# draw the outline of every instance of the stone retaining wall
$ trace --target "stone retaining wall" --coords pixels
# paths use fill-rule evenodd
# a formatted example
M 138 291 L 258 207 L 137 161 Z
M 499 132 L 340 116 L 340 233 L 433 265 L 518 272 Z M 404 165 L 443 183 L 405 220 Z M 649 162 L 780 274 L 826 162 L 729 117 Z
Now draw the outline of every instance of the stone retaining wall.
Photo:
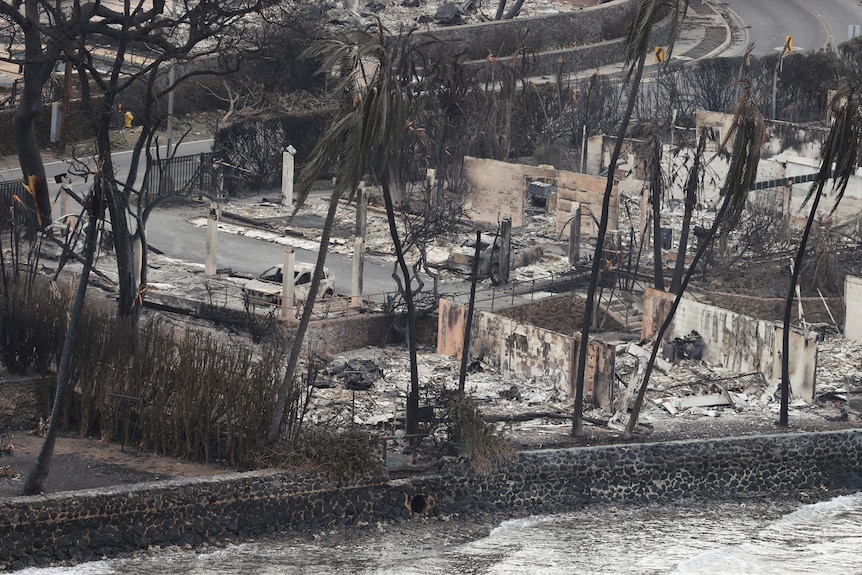
M 534 53 L 590 44 L 596 44 L 625 36 L 629 23 L 635 18 L 640 0 L 618 0 L 575 11 L 447 27 L 413 34 L 417 44 L 433 39 L 446 44 L 453 53 L 458 53 L 463 60 L 482 60 L 493 54 L 499 57 L 508 57 L 518 50 Z
M 432 31 L 414 33 L 413 38 L 418 45 L 436 41 L 438 49 L 458 54 L 465 67 L 473 72 L 477 82 L 499 80 L 500 71 L 487 63 L 492 54 L 497 62 L 512 66 L 524 77 L 555 76 L 559 73 L 565 75 L 621 62 L 625 59 L 625 37 L 630 23 L 637 13 L 640 3 L 636 0 L 617 0 L 576 11 L 439 28 Z M 666 45 L 670 40 L 672 19 L 667 15 L 653 25 L 650 45 Z M 433 61 L 442 58 L 432 48 L 429 56 Z
M 196 545 L 206 542 L 229 542 L 287 530 L 304 531 L 398 519 L 409 516 L 413 507 L 425 507 L 425 497 L 416 498 L 416 488 L 406 481 L 387 481 L 337 488 L 324 482 L 300 482 L 281 471 L 260 471 L 219 476 L 215 478 L 171 480 L 114 489 L 110 488 L 13 498 L 0 502 L 0 569 L 17 569 L 29 565 L 43 565 L 62 560 L 86 561 L 155 546 L 172 545 Z
M 807 434 L 789 434 L 696 441 L 637 444 L 522 452 L 515 460 L 490 475 L 478 476 L 462 465 L 445 466 L 440 473 L 407 480 L 380 481 L 338 488 L 323 482 L 298 481 L 284 472 L 264 471 L 232 474 L 216 478 L 172 480 L 115 489 L 103 489 L 0 500 L 0 567 L 10 569 L 68 559 L 81 561 L 158 545 L 232 541 L 264 534 L 311 530 L 402 519 L 417 513 L 468 513 L 484 511 L 557 511 L 597 502 L 656 503 L 685 499 L 716 499 L 760 497 L 785 498 L 862 488 L 862 432 L 850 430 Z
M 857 490 L 862 488 L 862 431 L 849 431 L 759 436 L 698 441 L 685 441 L 523 452 L 505 469 L 486 477 L 476 476 L 463 469 L 448 473 L 440 481 L 447 489 L 437 491 L 436 509 L 446 512 L 460 512 L 513 510 L 548 511 L 594 503 L 659 503 L 685 499 L 718 499 L 764 497 L 783 498 L 839 490 Z

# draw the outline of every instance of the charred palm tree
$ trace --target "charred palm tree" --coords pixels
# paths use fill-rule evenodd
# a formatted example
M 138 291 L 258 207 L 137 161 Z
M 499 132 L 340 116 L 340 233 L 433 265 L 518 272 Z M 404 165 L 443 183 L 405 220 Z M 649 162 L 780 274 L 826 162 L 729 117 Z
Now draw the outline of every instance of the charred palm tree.
M 610 201 L 613 190 L 615 169 L 621 152 L 622 142 L 626 135 L 636 102 L 653 24 L 667 6 L 670 6 L 673 20 L 670 44 L 667 51 L 667 60 L 670 60 L 679 24 L 685 17 L 689 0 L 642 0 L 638 12 L 629 28 L 626 40 L 627 49 L 626 58 L 627 71 L 626 80 L 631 82 L 629 95 L 610 160 L 606 186 L 602 203 L 602 209 L 597 233 L 596 250 L 592 265 L 578 351 L 577 370 L 575 384 L 575 400 L 573 420 L 572 435 L 581 435 L 583 431 L 583 405 L 588 339 L 593 319 L 593 309 L 598 288 L 602 252 L 607 232 Z
M 647 160 L 646 172 L 648 177 L 650 203 L 652 208 L 654 275 L 654 288 L 663 292 L 665 288 L 664 279 L 664 270 L 662 252 L 661 221 L 661 207 L 664 196 L 664 182 L 662 170 L 662 142 L 660 136 L 659 126 L 655 122 L 651 122 L 644 127 L 646 134 L 646 141 L 642 151 Z
M 816 217 L 818 207 L 828 180 L 832 178 L 832 189 L 835 195 L 832 211 L 836 209 L 842 199 L 850 178 L 855 172 L 858 163 L 860 143 L 862 136 L 862 117 L 860 107 L 858 87 L 846 80 L 834 96 L 830 105 L 834 119 L 826 141 L 823 145 L 820 170 L 805 199 L 803 205 L 811 201 L 811 207 L 795 258 L 784 311 L 782 339 L 780 405 L 779 426 L 788 427 L 788 416 L 790 388 L 789 363 L 789 339 L 791 311 L 808 240 Z
M 684 293 L 696 269 L 698 263 L 719 230 L 729 228 L 728 222 L 733 222 L 744 209 L 748 193 L 755 180 L 765 132 L 764 120 L 752 99 L 750 91 L 747 87 L 740 101 L 731 128 L 722 144 L 723 150 L 731 134 L 734 138 L 727 177 L 721 191 L 722 202 L 707 236 L 700 244 L 670 308 L 656 336 L 651 354 L 645 368 L 644 375 L 622 438 L 630 439 L 637 423 L 656 358 L 665 334 L 669 328 Z
M 358 30 L 346 31 L 315 43 L 305 52 L 305 56 L 320 61 L 320 69 L 326 71 L 335 70 L 339 77 L 334 92 L 338 97 L 338 109 L 326 128 L 300 175 L 297 197 L 297 207 L 304 202 L 313 184 L 328 165 L 334 161 L 335 184 L 323 229 L 315 271 L 292 344 L 284 379 L 278 391 L 276 404 L 268 435 L 269 442 L 277 440 L 281 435 L 287 413 L 285 406 L 291 392 L 309 321 L 320 284 L 338 203 L 343 198 L 351 199 L 366 170 L 371 169 L 378 175 L 384 174 L 386 163 L 393 151 L 399 149 L 405 126 L 403 103 L 397 96 L 398 90 L 391 83 L 384 30 L 379 21 L 376 34 Z M 418 400 L 418 370 L 411 378 L 411 394 Z
M 81 271 L 65 337 L 58 368 L 56 390 L 50 418 L 45 438 L 33 468 L 28 476 L 23 489 L 23 495 L 37 495 L 44 491 L 44 484 L 49 472 L 56 439 L 62 425 L 62 416 L 71 377 L 72 356 L 83 311 L 86 293 L 97 245 L 99 226 L 104 223 L 105 212 L 102 187 L 103 181 L 102 175 L 97 176 L 86 206 L 88 217 L 85 239 L 83 267 Z
M 687 176 L 685 186 L 684 214 L 677 253 L 677 257 L 669 291 L 675 294 L 680 293 L 680 288 L 685 270 L 685 257 L 687 250 L 693 212 L 697 201 L 697 194 L 703 180 L 704 164 L 703 159 L 706 147 L 706 143 L 710 136 L 711 128 L 705 127 L 700 131 L 692 164 Z

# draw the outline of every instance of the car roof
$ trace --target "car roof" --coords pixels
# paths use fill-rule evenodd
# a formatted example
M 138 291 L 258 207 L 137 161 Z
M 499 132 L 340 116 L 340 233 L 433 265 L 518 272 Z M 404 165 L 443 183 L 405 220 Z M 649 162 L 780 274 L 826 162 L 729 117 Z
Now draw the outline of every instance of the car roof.
M 300 273 L 308 271 L 313 271 L 316 265 L 302 262 L 294 262 L 294 273 Z M 280 270 L 283 269 L 283 264 L 279 264 L 274 266 Z M 327 268 L 324 268 L 325 271 L 328 271 Z

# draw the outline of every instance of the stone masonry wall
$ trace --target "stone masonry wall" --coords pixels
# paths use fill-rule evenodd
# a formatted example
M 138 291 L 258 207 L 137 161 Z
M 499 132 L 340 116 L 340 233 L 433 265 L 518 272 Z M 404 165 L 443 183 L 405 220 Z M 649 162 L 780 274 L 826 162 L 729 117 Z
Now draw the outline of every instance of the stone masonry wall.
M 403 518 L 411 514 L 411 506 L 426 503 L 424 498 L 415 499 L 415 486 L 399 481 L 370 483 L 337 489 L 327 483 L 301 482 L 279 471 L 259 471 L 207 478 L 173 480 L 113 489 L 102 489 L 13 498 L 0 503 L 0 569 L 14 569 L 29 565 L 43 565 L 56 560 L 85 561 L 160 545 L 196 545 L 206 542 L 236 541 L 286 530 L 299 531 L 318 530 L 351 524 L 360 526 L 365 522 Z
M 299 532 L 351 525 L 360 527 L 377 521 L 400 520 L 419 513 L 458 513 L 464 516 L 478 511 L 525 512 L 561 511 L 590 503 L 659 503 L 685 499 L 717 499 L 763 497 L 782 498 L 862 489 L 862 431 L 847 430 L 831 432 L 756 436 L 698 441 L 633 444 L 521 452 L 515 459 L 487 475 L 477 475 L 460 463 L 442 467 L 439 474 L 404 480 L 382 481 L 339 487 L 323 482 L 303 481 L 277 470 L 240 473 L 217 477 L 173 480 L 130 486 L 0 500 L 0 568 L 11 569 L 69 559 L 81 561 L 159 545 L 233 541 L 255 536 L 291 531 Z
M 523 510 L 532 512 L 551 511 L 594 503 L 658 503 L 686 499 L 717 499 L 763 497 L 781 498 L 820 493 L 831 490 L 857 490 L 862 487 L 862 432 L 852 431 L 758 436 L 697 441 L 684 441 L 522 452 L 506 467 L 486 476 L 479 476 L 463 468 L 452 470 L 437 481 L 445 489 L 436 489 L 436 509 L 440 512 L 457 512 L 463 514 L 480 511 Z

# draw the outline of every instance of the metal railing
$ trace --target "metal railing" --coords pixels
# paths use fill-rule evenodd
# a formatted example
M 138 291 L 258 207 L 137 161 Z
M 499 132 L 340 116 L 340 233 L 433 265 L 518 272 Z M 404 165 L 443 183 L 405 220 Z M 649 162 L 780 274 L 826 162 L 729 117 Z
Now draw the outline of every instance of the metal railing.
M 373 311 L 382 311 L 382 304 L 369 298 L 376 294 L 364 295 L 356 302 L 352 296 L 336 296 L 317 298 L 315 302 L 310 320 L 313 321 L 367 313 Z M 278 315 L 284 318 L 286 306 L 280 303 L 269 303 L 251 298 L 247 298 L 248 309 L 256 313 L 269 313 L 275 308 Z M 300 319 L 304 308 L 304 300 L 294 299 L 289 307 L 290 318 Z
M 25 192 L 22 183 L 18 180 L 8 181 L 0 182 L 0 200 L 4 208 L 11 205 L 13 196 L 17 195 L 20 199 Z
M 477 286 L 475 302 L 477 308 L 492 310 L 501 307 L 508 307 L 521 302 L 533 301 L 537 292 L 552 292 L 561 293 L 587 287 L 589 277 L 579 270 L 570 270 L 563 272 L 552 272 L 548 275 L 524 280 L 514 280 L 505 285 Z M 469 299 L 469 288 L 465 291 L 441 293 L 441 296 L 460 304 L 467 304 Z
M 32 212 L 28 215 L 26 215 L 28 211 L 22 211 L 23 206 L 19 204 L 14 210 L 16 202 L 13 199 L 16 195 L 23 203 L 26 192 L 22 184 L 19 180 L 8 181 L 0 182 L 0 209 L 4 215 L 2 220 L 6 222 L 7 218 L 14 217 L 16 222 L 23 223 L 26 217 L 33 217 Z
M 148 201 L 171 195 L 186 195 L 198 192 L 205 192 L 209 194 L 215 194 L 217 190 L 217 182 L 212 153 L 197 154 L 163 159 L 150 159 L 147 179 L 144 185 L 145 194 Z

